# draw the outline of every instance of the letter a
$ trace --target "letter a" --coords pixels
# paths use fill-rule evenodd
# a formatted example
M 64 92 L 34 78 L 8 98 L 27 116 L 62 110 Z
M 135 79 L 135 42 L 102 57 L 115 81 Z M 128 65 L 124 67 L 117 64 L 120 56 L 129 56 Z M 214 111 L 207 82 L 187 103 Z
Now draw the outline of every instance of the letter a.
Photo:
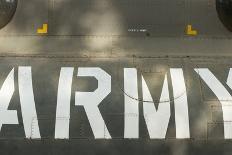
M 14 69 L 12 69 L 10 73 L 9 73 L 2 86 L 0 90 L 0 131 L 3 124 L 18 124 L 17 110 L 7 110 L 9 106 L 11 99 L 15 90 L 14 83 Z

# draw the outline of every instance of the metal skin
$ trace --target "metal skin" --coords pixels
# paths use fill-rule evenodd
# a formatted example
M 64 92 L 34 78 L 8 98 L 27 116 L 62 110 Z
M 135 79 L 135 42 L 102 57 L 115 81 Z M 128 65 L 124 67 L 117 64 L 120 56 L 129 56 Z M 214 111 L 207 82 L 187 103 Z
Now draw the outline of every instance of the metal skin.
M 151 155 L 155 154 L 174 155 L 202 154 L 225 155 L 232 153 L 232 68 L 232 34 L 221 20 L 218 8 L 217 1 L 199 0 L 109 0 L 20 0 L 14 17 L 9 24 L 0 30 L 0 154 L 7 155 L 15 154 L 20 155 L 40 154 L 47 155 L 71 154 L 90 155 Z M 198 32 L 196 36 L 188 35 L 185 28 L 189 25 Z M 47 24 L 49 30 L 39 35 L 37 30 L 42 28 L 43 24 Z

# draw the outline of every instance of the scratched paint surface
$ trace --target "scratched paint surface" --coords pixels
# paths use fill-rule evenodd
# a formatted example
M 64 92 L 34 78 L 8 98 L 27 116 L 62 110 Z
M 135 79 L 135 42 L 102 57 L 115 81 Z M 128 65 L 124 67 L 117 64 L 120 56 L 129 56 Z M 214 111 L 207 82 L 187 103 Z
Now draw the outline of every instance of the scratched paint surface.
M 118 1 L 72 0 L 20 0 L 14 18 L 7 26 L 0 30 L 0 87 L 5 88 L 0 91 L 0 97 L 5 98 L 0 112 L 2 116 L 0 136 L 0 154 L 84 154 L 93 155 L 100 154 L 121 155 L 136 154 L 171 154 L 175 155 L 198 154 L 231 154 L 231 106 L 231 73 L 231 33 L 220 22 L 215 9 L 215 2 L 206 0 L 199 1 L 187 0 L 164 1 L 136 0 Z M 186 27 L 189 23 L 198 34 L 193 37 L 186 36 Z M 42 36 L 37 34 L 37 29 L 46 23 L 48 24 L 48 33 Z M 89 106 L 90 102 L 94 106 Z
M 220 126 L 222 131 L 218 130 L 219 135 L 214 138 L 223 139 L 223 122 L 221 104 L 213 91 L 209 88 L 210 84 L 207 85 L 198 75 L 198 72 L 193 70 L 200 68 L 208 68 L 217 79 L 222 83 L 226 90 L 230 93 L 232 91 L 226 85 L 230 64 L 214 64 L 210 62 L 203 63 L 199 63 L 195 60 L 183 59 L 172 60 L 168 59 L 136 59 L 134 62 L 133 59 L 121 59 L 120 62 L 116 59 L 106 59 L 90 60 L 76 59 L 71 62 L 64 58 L 61 61 L 57 59 L 38 58 L 8 58 L 6 59 L 1 59 L 1 83 L 2 85 L 7 76 L 14 67 L 14 72 L 15 90 L 9 108 L 10 109 L 18 110 L 19 121 L 19 125 L 3 125 L 1 133 L 1 138 L 25 138 L 21 111 L 23 108 L 21 106 L 19 92 L 24 93 L 28 89 L 21 90 L 17 87 L 23 82 L 18 81 L 24 78 L 19 73 L 19 67 L 22 71 L 23 66 L 31 67 L 31 74 L 35 105 L 38 116 L 39 125 L 42 138 L 54 138 L 57 103 L 57 95 L 60 77 L 60 72 L 62 67 L 73 67 L 73 75 L 71 75 L 72 81 L 69 80 L 64 87 L 67 87 L 69 82 L 70 81 L 71 86 L 71 93 L 66 95 L 70 97 L 70 138 L 94 138 L 88 119 L 85 113 L 85 108 L 75 105 L 78 101 L 79 97 L 75 96 L 75 92 L 94 92 L 100 85 L 94 76 L 78 77 L 78 68 L 99 67 L 111 77 L 111 91 L 100 103 L 98 107 L 108 129 L 111 134 L 112 138 L 124 138 L 124 117 L 137 117 L 141 118 L 139 125 L 139 136 L 134 138 L 149 138 L 142 110 L 143 104 L 155 104 L 157 108 L 163 102 L 170 102 L 171 110 L 171 116 L 166 138 L 168 139 L 176 138 L 175 125 L 175 117 L 174 113 L 176 100 L 187 94 L 187 103 L 189 114 L 190 137 L 199 140 L 206 140 L 214 137 L 213 130 L 211 135 L 210 125 Z M 124 72 L 125 68 L 134 68 L 137 70 L 138 80 L 138 97 L 132 95 L 127 91 L 124 92 L 125 82 Z M 185 89 L 176 93 L 172 91 L 176 88 L 173 84 L 180 79 L 172 78 L 170 69 L 174 70 L 175 67 L 183 70 Z M 126 116 L 124 113 L 126 109 L 124 107 L 125 103 L 124 99 L 126 96 L 139 103 L 139 111 L 133 115 Z M 169 89 L 170 98 L 166 98 L 160 99 L 162 89 L 165 76 L 167 76 L 167 81 Z M 142 76 L 145 81 L 148 88 L 153 100 L 144 98 L 142 94 L 146 92 L 142 86 Z M 182 112 L 175 111 L 176 115 Z M 104 89 L 109 88 L 106 85 Z M 30 99 L 29 95 L 26 99 Z M 46 125 L 42 123 L 50 123 Z
M 160 59 L 140 58 L 123 58 L 119 60 L 110 58 L 94 59 L 95 60 L 63 58 L 61 60 L 57 58 L 15 58 L 7 57 L 1 59 L 1 85 L 14 67 L 14 74 L 15 91 L 9 105 L 9 110 L 17 110 L 19 124 L 11 125 L 3 124 L 1 131 L 1 140 L 2 146 L 6 146 L 5 151 L 12 147 L 25 147 L 25 152 L 30 152 L 35 150 L 26 148 L 32 146 L 37 149 L 43 148 L 50 152 L 56 152 L 59 146 L 69 153 L 75 152 L 84 152 L 88 154 L 94 154 L 98 152 L 119 153 L 133 153 L 138 154 L 144 151 L 148 154 L 165 150 L 166 154 L 172 154 L 179 151 L 185 155 L 193 151 L 200 153 L 209 153 L 214 150 L 219 153 L 226 151 L 232 151 L 226 146 L 230 146 L 230 141 L 225 140 L 222 105 L 212 89 L 206 83 L 209 78 L 204 82 L 193 68 L 208 68 L 214 77 L 218 79 L 228 93 L 231 93 L 231 89 L 227 84 L 229 71 L 231 67 L 231 62 L 226 62 L 222 63 L 218 60 L 204 61 L 192 58 L 175 58 L 171 59 L 167 58 Z M 79 106 L 75 106 L 75 102 L 78 102 L 78 97 L 75 98 L 75 92 L 93 92 L 100 86 L 94 77 L 77 77 L 78 68 L 87 68 L 89 67 L 99 67 L 111 76 L 111 92 L 103 99 L 98 107 L 111 137 L 110 139 L 95 140 L 94 131 L 85 108 Z M 26 127 L 23 121 L 22 101 L 20 101 L 19 91 L 22 93 L 28 90 L 19 90 L 18 85 L 20 84 L 19 78 L 19 66 L 31 66 L 32 81 L 35 105 L 38 118 L 38 124 L 42 140 L 24 140 Z M 57 96 L 61 67 L 74 67 L 71 85 L 70 101 L 69 140 L 55 140 L 55 130 L 62 130 L 59 128 L 55 129 L 56 120 L 57 100 Z M 167 73 L 167 82 L 169 86 L 170 101 L 170 118 L 165 135 L 165 139 L 161 140 L 150 137 L 152 132 L 148 128 L 143 111 L 144 105 L 152 104 L 157 107 L 168 99 L 163 98 L 164 101 L 160 102 L 160 98 L 164 80 Z M 124 68 L 135 68 L 138 73 L 138 98 L 130 98 L 138 102 L 139 106 L 138 115 L 125 115 L 125 96 L 134 97 L 124 93 Z M 190 137 L 184 140 L 180 138 L 176 137 L 176 115 L 181 114 L 176 109 L 175 105 L 176 99 L 180 98 L 186 93 L 189 118 L 189 125 Z M 184 80 L 186 87 L 186 92 L 180 93 L 175 99 L 173 92 L 174 82 L 171 76 L 170 68 L 178 68 L 183 70 Z M 138 117 L 139 125 L 138 124 L 139 136 L 134 139 L 125 138 L 125 128 L 124 119 L 128 117 Z M 142 90 L 142 76 L 143 76 L 153 101 L 143 99 L 144 88 Z M 32 122 L 31 136 L 35 135 L 34 129 L 36 125 Z M 88 150 L 81 148 L 81 146 L 87 147 L 88 141 L 92 145 Z M 214 148 L 210 148 L 215 145 L 219 145 L 224 149 Z M 180 144 L 181 148 L 177 151 L 174 146 Z M 134 150 L 128 150 L 128 147 L 137 148 Z M 26 144 L 25 141 L 31 141 L 31 144 Z M 72 148 L 78 144 L 80 148 Z M 51 145 L 53 149 L 45 149 Z M 154 125 L 149 127 L 154 130 Z M 7 142 L 12 144 L 7 147 Z M 188 130 L 184 127 L 183 131 Z

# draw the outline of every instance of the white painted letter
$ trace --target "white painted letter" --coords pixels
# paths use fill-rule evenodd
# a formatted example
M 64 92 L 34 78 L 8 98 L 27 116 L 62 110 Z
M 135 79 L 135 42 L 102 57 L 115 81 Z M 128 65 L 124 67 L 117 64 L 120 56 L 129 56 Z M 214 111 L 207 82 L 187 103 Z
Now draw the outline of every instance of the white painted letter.
M 183 74 L 183 70 L 179 68 L 171 68 L 170 71 L 173 89 L 174 102 L 175 108 L 175 114 L 176 132 L 176 137 L 177 139 L 190 138 L 189 124 L 188 105 L 186 89 L 185 82 Z
M 70 113 L 70 105 L 71 95 L 72 81 L 74 68 L 70 67 L 62 67 L 60 73 L 60 75 L 58 89 L 56 115 L 55 134 L 55 138 L 58 139 L 68 139 L 69 137 L 69 131 Z
M 137 74 L 137 70 L 134 68 L 125 68 L 124 71 L 124 93 L 125 107 L 125 111 L 124 134 L 124 138 L 139 138 L 139 108 L 138 93 Z
M 227 84 L 232 90 L 232 68 L 230 68 L 229 73 L 227 79 Z
M 34 139 L 37 138 L 41 138 L 38 124 L 38 120 L 36 110 L 34 98 L 33 87 L 32 82 L 31 67 L 19 67 L 18 72 L 18 77 L 19 93 L 21 106 L 22 114 L 23 121 L 26 138 L 30 138 Z
M 169 92 L 168 88 L 167 75 L 165 75 L 162 91 L 159 104 L 157 109 L 157 111 L 147 85 L 142 75 L 142 81 L 143 99 L 143 103 L 144 115 L 148 130 L 151 139 L 164 139 L 166 135 L 167 130 L 170 118 L 170 103 Z
M 111 137 L 107 128 L 100 112 L 98 106 L 101 102 L 111 91 L 111 76 L 101 69 L 99 68 L 78 68 L 78 72 L 77 76 L 85 77 L 86 76 L 91 76 L 95 77 L 98 81 L 98 88 L 93 92 L 76 92 L 75 97 L 75 105 L 85 106 L 84 107 L 88 118 L 94 135 L 96 139 L 111 138 Z
M 8 108 L 12 97 L 15 89 L 14 84 L 14 69 L 12 69 L 10 73 L 9 73 L 2 86 L 0 90 L 0 131 L 3 124 L 18 124 L 17 110 L 7 110 Z
M 195 69 L 195 70 L 200 76 L 217 97 L 222 106 L 223 115 L 224 127 L 224 135 L 225 139 L 232 139 L 232 97 L 230 94 L 217 78 L 213 75 L 209 69 L 205 68 L 198 68 L 200 69 Z M 228 80 L 227 83 L 231 88 L 231 82 L 228 76 Z M 230 74 L 228 75 L 230 76 Z

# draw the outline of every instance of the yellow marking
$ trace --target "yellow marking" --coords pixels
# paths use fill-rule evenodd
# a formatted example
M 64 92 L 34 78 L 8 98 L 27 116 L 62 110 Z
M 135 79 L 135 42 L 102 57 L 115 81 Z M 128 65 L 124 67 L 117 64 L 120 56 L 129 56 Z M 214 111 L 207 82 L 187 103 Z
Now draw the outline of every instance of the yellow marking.
M 48 30 L 48 24 L 43 24 L 43 27 L 42 28 L 38 28 L 37 31 L 38 34 L 47 34 Z
M 197 31 L 192 29 L 192 25 L 187 25 L 187 29 L 186 34 L 189 35 L 193 35 L 193 36 L 197 35 Z

